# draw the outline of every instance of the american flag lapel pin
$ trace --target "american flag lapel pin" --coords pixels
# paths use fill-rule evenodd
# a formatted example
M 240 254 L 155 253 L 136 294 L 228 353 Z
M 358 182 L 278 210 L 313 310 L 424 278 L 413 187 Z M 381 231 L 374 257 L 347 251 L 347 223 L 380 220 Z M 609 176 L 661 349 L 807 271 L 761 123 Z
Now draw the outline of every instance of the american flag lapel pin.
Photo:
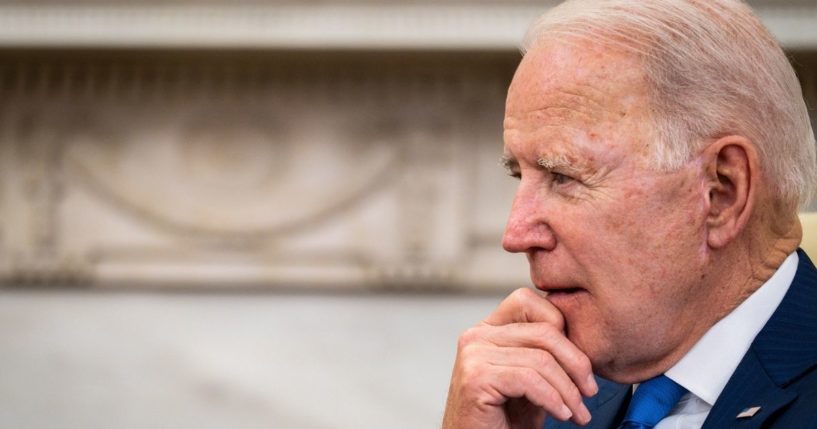
M 759 406 L 753 406 L 755 407 L 751 407 L 743 409 L 736 417 L 737 419 L 741 419 L 750 418 L 752 417 L 760 411 L 761 407 Z

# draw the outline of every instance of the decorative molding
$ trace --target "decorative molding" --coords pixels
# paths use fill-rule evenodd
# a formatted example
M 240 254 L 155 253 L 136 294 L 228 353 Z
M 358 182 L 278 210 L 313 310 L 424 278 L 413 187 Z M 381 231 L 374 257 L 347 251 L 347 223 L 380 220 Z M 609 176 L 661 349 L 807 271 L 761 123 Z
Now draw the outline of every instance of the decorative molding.
M 363 144 L 350 146 L 330 144 L 332 138 L 348 139 L 343 135 L 349 131 L 337 126 L 330 131 L 310 128 L 297 130 L 297 120 L 283 125 L 285 112 L 265 112 L 240 106 L 222 106 L 201 109 L 183 107 L 151 115 L 141 109 L 122 109 L 114 117 L 96 112 L 97 120 L 108 120 L 104 125 L 82 124 L 80 129 L 62 130 L 67 152 L 64 159 L 70 177 L 79 185 L 88 187 L 100 197 L 132 216 L 171 233 L 186 235 L 202 235 L 223 240 L 266 240 L 282 234 L 290 234 L 338 214 L 390 182 L 397 155 L 392 145 Z M 348 127 L 362 127 L 366 125 L 342 114 L 332 118 Z M 311 161 L 321 162 L 317 176 L 308 166 Z M 296 146 L 311 139 L 310 147 L 296 150 Z M 104 105 L 115 112 L 117 107 Z M 310 160 L 315 151 L 321 154 Z M 139 130 L 153 128 L 150 133 Z M 159 141 L 139 141 L 152 138 Z M 162 117 L 175 118 L 169 122 Z M 359 168 L 357 162 L 368 167 Z M 117 130 L 116 134 L 104 130 Z
M 59 136 L 40 126 L 35 116 L 25 114 L 14 128 L 16 142 L 14 149 L 23 178 L 22 185 L 25 195 L 24 207 L 28 209 L 29 220 L 27 233 L 32 244 L 31 253 L 48 258 L 54 255 L 57 245 L 57 213 L 61 194 L 60 171 L 60 146 L 55 143 Z
M 5 207 L 15 207 L 0 223 L 4 232 L 10 225 L 27 230 L 7 242 L 9 269 L 0 270 L 0 281 L 18 284 L 87 282 L 91 284 L 157 286 L 375 288 L 510 288 L 524 278 L 526 270 L 511 271 L 503 261 L 498 266 L 475 265 L 474 252 L 498 262 L 504 260 L 500 246 L 471 246 L 469 236 L 494 234 L 504 221 L 499 218 L 490 231 L 471 231 L 477 212 L 466 208 L 492 205 L 471 200 L 493 196 L 475 189 L 474 173 L 502 179 L 494 164 L 486 170 L 470 168 L 472 153 L 488 150 L 493 160 L 500 151 L 501 91 L 480 92 L 505 86 L 516 57 L 500 68 L 488 60 L 484 67 L 446 59 L 448 66 L 413 66 L 400 57 L 379 68 L 377 74 L 360 74 L 362 65 L 320 64 L 280 65 L 276 60 L 223 68 L 224 60 L 216 58 L 206 67 L 168 64 L 170 60 L 134 59 L 125 66 L 113 59 L 27 58 L 7 60 L 0 69 L 0 95 L 7 101 L 3 118 L 13 132 L 0 141 L 11 158 L 3 161 L 15 193 L 4 196 Z M 472 114 L 487 120 L 472 124 Z
M 247 48 L 270 49 L 341 49 L 516 50 L 527 26 L 540 14 L 558 2 L 554 1 L 499 1 L 495 0 L 404 4 L 400 2 L 325 2 L 309 4 L 283 3 L 237 3 L 229 4 L 202 2 L 111 3 L 63 2 L 0 5 L 0 47 L 95 48 Z M 817 45 L 817 3 L 788 0 L 755 2 L 756 11 L 785 47 L 793 49 L 814 49 Z
M 198 48 L 333 49 L 427 48 L 432 49 L 514 49 L 529 21 L 547 8 L 547 4 L 395 4 L 350 3 L 346 4 L 286 4 L 266 5 L 252 4 L 234 5 L 212 4 L 189 5 L 143 4 L 91 5 L 85 4 L 17 5 L 0 7 L 0 46 L 17 47 L 112 47 Z

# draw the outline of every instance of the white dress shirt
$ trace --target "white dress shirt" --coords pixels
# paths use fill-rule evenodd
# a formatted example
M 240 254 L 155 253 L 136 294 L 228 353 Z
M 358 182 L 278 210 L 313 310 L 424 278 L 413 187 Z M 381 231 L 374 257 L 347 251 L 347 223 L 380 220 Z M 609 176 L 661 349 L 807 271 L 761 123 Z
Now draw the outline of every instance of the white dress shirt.
M 778 307 L 794 278 L 799 260 L 796 252 L 789 255 L 772 277 L 728 315 L 711 327 L 683 358 L 664 374 L 688 390 L 668 416 L 659 422 L 655 429 L 700 429 L 714 404 L 757 335 Z

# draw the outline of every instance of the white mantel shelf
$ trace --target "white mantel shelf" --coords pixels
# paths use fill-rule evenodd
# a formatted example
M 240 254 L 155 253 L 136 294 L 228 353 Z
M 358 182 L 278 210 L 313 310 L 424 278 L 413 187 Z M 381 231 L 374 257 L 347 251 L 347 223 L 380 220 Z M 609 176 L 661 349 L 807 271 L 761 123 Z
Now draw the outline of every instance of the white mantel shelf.
M 217 4 L 192 1 L 182 3 L 164 2 L 135 4 L 128 2 L 89 3 L 79 2 L 46 2 L 22 4 L 0 4 L 0 48 L 133 48 L 166 49 L 188 48 L 199 49 L 241 48 L 260 49 L 369 49 L 470 50 L 515 50 L 527 26 L 540 14 L 557 2 L 550 1 L 526 2 L 497 0 L 490 2 L 453 1 L 433 3 L 381 2 L 333 2 L 290 4 L 274 3 L 234 4 Z M 758 1 L 753 3 L 760 16 L 787 49 L 817 49 L 817 3 L 789 1 Z

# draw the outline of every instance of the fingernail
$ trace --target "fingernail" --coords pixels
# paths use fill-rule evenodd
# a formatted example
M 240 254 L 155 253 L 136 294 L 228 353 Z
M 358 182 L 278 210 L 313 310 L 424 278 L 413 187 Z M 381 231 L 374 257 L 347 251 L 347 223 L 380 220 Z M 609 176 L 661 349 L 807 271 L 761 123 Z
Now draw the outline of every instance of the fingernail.
M 590 374 L 588 378 L 587 385 L 590 386 L 591 392 L 591 396 L 596 394 L 597 392 L 598 394 L 598 387 L 597 383 L 593 374 Z
M 566 420 L 570 419 L 573 415 L 572 411 L 564 404 L 563 404 L 560 411 L 561 417 L 565 420 Z
M 591 418 L 592 418 L 590 413 L 586 406 L 582 403 L 578 411 L 576 416 L 579 421 L 580 424 L 586 424 L 590 422 Z

